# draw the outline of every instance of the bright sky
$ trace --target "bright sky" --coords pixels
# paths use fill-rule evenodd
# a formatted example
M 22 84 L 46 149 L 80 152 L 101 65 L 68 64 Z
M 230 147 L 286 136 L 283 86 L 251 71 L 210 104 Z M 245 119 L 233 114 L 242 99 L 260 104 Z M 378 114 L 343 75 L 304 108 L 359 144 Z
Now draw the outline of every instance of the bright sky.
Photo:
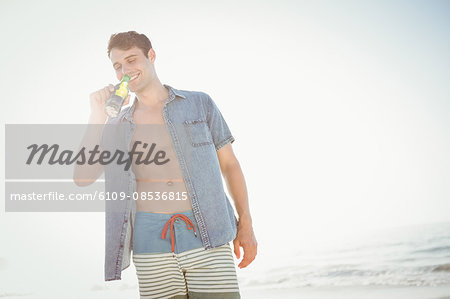
M 107 42 L 111 33 L 132 30 L 147 34 L 156 52 L 156 70 L 162 82 L 179 89 L 204 91 L 211 95 L 224 115 L 236 140 L 233 147 L 246 177 L 255 231 L 262 250 L 273 251 L 294 236 L 299 236 L 292 246 L 300 249 L 309 239 L 329 241 L 338 235 L 385 227 L 450 220 L 450 84 L 450 25 L 448 1 L 192 1 L 33 1 L 1 1 L 0 6 L 2 86 L 3 104 L 1 114 L 3 123 L 86 123 L 89 113 L 89 94 L 116 80 L 106 53 Z M 51 255 L 52 251 L 72 253 L 76 266 L 97 268 L 91 277 L 103 276 L 104 214 L 4 213 L 3 208 L 0 214 L 0 272 L 25 256 L 35 262 L 34 255 L 43 263 L 65 260 L 62 254 Z M 58 265 L 47 271 L 59 271 Z

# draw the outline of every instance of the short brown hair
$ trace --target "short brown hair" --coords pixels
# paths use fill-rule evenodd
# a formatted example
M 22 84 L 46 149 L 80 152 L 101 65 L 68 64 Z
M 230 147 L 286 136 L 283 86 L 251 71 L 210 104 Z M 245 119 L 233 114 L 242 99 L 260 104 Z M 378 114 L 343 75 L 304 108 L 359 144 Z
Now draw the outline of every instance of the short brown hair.
M 122 50 L 127 50 L 135 46 L 143 51 L 144 55 L 148 58 L 148 53 L 152 46 L 150 41 L 146 35 L 137 33 L 136 31 L 127 31 L 129 32 L 124 32 L 112 34 L 109 40 L 107 53 L 109 58 L 112 48 L 118 48 Z

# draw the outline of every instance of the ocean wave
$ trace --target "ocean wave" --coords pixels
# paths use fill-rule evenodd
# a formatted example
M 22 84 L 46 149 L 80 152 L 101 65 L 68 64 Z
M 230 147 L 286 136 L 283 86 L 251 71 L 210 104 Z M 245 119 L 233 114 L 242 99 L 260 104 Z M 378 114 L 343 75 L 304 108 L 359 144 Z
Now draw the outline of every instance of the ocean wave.
M 382 239 L 364 239 L 360 241 L 338 246 L 334 248 L 321 248 L 316 253 L 312 250 L 304 250 L 281 257 L 281 262 L 275 266 L 271 263 L 261 268 L 260 272 L 242 281 L 243 285 L 263 287 L 272 286 L 286 287 L 319 286 L 391 286 L 395 287 L 424 286 L 450 286 L 450 246 L 449 241 L 450 223 L 444 225 L 426 226 L 422 229 L 414 229 L 412 233 L 410 228 L 402 229 L 391 234 L 384 234 Z
M 430 267 L 399 267 L 401 268 L 375 266 L 375 268 L 367 267 L 351 267 L 351 265 L 331 266 L 324 266 L 302 272 L 296 271 L 269 273 L 259 276 L 254 276 L 249 279 L 242 281 L 243 285 L 255 287 L 262 286 L 275 285 L 287 287 L 322 286 L 444 286 L 442 285 L 450 286 L 450 263 Z
M 444 264 L 436 266 L 432 271 L 435 272 L 450 272 L 450 263 L 446 263 L 448 264 Z
M 412 253 L 429 253 L 446 252 L 450 252 L 450 246 L 437 246 L 435 247 L 434 247 L 423 249 L 413 251 Z

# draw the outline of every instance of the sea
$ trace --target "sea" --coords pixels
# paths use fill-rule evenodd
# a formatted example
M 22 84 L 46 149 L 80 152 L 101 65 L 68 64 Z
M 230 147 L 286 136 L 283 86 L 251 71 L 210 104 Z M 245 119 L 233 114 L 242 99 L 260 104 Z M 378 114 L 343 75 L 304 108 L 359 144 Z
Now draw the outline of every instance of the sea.
M 329 246 L 302 246 L 300 241 L 295 247 L 285 251 L 281 250 L 276 254 L 257 255 L 258 262 L 254 261 L 255 267 L 246 271 L 239 271 L 239 283 L 242 288 L 299 288 L 303 287 L 364 286 L 404 287 L 413 286 L 450 286 L 450 222 L 443 223 L 421 224 L 386 229 L 374 230 L 349 237 Z M 258 251 L 264 251 L 263 244 L 258 244 Z

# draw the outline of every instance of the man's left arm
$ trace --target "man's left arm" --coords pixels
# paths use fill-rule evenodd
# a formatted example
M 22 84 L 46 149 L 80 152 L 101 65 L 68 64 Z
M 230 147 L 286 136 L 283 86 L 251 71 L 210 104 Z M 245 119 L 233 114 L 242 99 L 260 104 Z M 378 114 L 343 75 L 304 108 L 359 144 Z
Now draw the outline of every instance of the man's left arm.
M 233 240 L 235 256 L 239 259 L 240 257 L 240 247 L 242 247 L 244 251 L 244 257 L 237 267 L 243 268 L 250 264 L 254 260 L 257 253 L 257 242 L 253 231 L 252 220 L 249 207 L 247 190 L 244 176 L 239 163 L 233 152 L 231 143 L 228 143 L 217 151 L 218 158 L 222 174 L 223 174 L 229 192 L 234 202 L 239 218 L 239 222 L 237 230 L 237 237 Z

